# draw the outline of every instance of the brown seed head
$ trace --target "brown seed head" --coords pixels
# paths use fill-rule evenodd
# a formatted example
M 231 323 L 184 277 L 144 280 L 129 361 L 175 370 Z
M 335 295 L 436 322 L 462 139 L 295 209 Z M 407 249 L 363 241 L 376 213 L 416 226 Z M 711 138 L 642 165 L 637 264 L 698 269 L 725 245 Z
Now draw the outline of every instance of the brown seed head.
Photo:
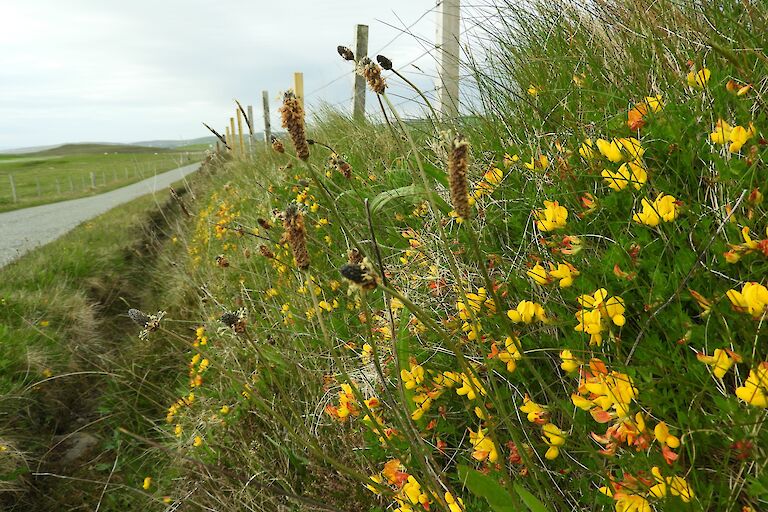
M 306 244 L 306 231 L 303 216 L 296 205 L 292 204 L 285 210 L 283 224 L 285 231 L 286 239 L 291 249 L 297 265 L 299 269 L 304 270 L 309 268 L 310 262 Z
M 265 245 L 260 245 L 259 249 L 262 256 L 263 256 L 270 259 L 274 258 L 274 255 L 272 251 Z
M 273 136 L 271 137 L 272 141 L 271 145 L 274 151 L 275 151 L 279 153 L 284 153 L 285 149 L 283 144 L 277 137 Z
M 384 94 L 386 87 L 386 83 L 384 79 L 381 75 L 381 68 L 367 57 L 364 57 L 357 65 L 356 72 L 365 78 L 371 90 L 378 94 Z
M 304 111 L 300 102 L 293 91 L 287 91 L 284 96 L 283 104 L 279 110 L 281 114 L 282 123 L 282 127 L 287 129 L 296 150 L 297 156 L 303 160 L 307 160 L 309 156 L 309 148 L 306 139 L 304 120 Z
M 469 197 L 467 181 L 468 153 L 469 145 L 462 135 L 457 135 L 453 140 L 448 162 L 448 175 L 451 201 L 455 211 L 461 217 L 465 219 L 469 218 L 471 212 L 469 202 Z
M 337 51 L 341 57 L 345 60 L 350 61 L 354 61 L 354 55 L 352 51 L 347 47 L 340 45 L 338 46 L 337 47 Z
M 393 64 L 391 60 L 385 56 L 381 55 L 377 55 L 376 59 L 380 66 L 385 70 L 391 70 L 393 66 Z

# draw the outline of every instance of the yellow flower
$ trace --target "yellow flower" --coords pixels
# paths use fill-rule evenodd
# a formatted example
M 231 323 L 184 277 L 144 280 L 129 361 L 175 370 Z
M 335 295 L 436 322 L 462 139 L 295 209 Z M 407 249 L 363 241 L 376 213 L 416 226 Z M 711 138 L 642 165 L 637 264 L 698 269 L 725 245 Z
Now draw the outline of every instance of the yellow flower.
M 531 170 L 540 169 L 545 169 L 549 166 L 549 161 L 547 156 L 543 154 L 539 156 L 538 160 L 532 156 L 530 162 L 525 162 L 524 165 L 527 169 Z
M 661 94 L 654 96 L 645 97 L 645 101 L 649 108 L 652 113 L 657 113 L 663 109 L 664 105 Z
M 539 92 L 539 89 L 533 85 L 531 84 L 527 90 L 528 94 L 534 97 L 538 96 Z
M 485 396 L 486 392 L 479 380 L 473 376 L 468 376 L 464 373 L 459 374 L 462 385 L 456 389 L 456 393 L 461 396 L 465 395 L 470 400 L 476 400 L 478 392 L 480 395 Z
M 564 227 L 567 222 L 568 212 L 566 208 L 562 206 L 556 201 L 544 201 L 544 209 L 537 210 L 533 213 L 536 220 L 536 226 L 540 231 L 545 232 Z
M 625 311 L 625 307 L 623 299 L 617 296 L 608 297 L 608 293 L 606 289 L 602 288 L 596 291 L 593 295 L 582 295 L 577 299 L 582 309 L 575 314 L 579 324 L 573 329 L 579 332 L 584 332 L 591 335 L 590 341 L 590 345 L 602 345 L 602 337 L 601 333 L 605 327 L 604 322 L 609 320 L 618 327 L 624 326 L 626 320 L 624 316 Z
M 547 319 L 543 308 L 540 304 L 525 300 L 520 302 L 514 310 L 508 310 L 507 315 L 514 323 L 524 323 L 529 324 L 533 322 L 534 320 L 546 323 Z
M 567 262 L 558 264 L 557 268 L 550 269 L 550 276 L 560 280 L 558 285 L 562 288 L 570 287 L 573 283 L 576 276 L 580 275 L 580 273 L 574 266 Z
M 559 455 L 560 447 L 565 444 L 566 434 L 558 427 L 551 423 L 547 423 L 542 428 L 544 435 L 543 439 L 549 447 L 544 457 L 549 460 L 553 460 Z
M 738 125 L 733 127 L 720 118 L 715 125 L 715 130 L 710 135 L 710 140 L 716 144 L 724 145 L 730 142 L 729 149 L 730 152 L 738 152 L 748 140 L 756 135 L 756 129 L 751 122 L 748 128 Z
M 768 408 L 768 361 L 764 361 L 755 369 L 750 370 L 749 376 L 743 386 L 737 388 L 736 393 L 737 397 L 747 403 L 755 407 L 764 408 Z
M 713 356 L 708 356 L 704 354 L 697 354 L 697 359 L 701 362 L 710 365 L 716 378 L 722 379 L 731 367 L 736 363 L 742 361 L 742 359 L 739 355 L 728 349 L 715 349 Z
M 666 445 L 670 448 L 674 449 L 680 446 L 680 442 L 679 438 L 670 434 L 669 429 L 665 422 L 659 422 L 654 429 L 654 436 L 659 443 L 663 445 Z
M 561 369 L 568 373 L 574 372 L 579 369 L 582 363 L 578 358 L 574 357 L 571 351 L 567 349 L 560 352 L 560 357 L 562 361 L 560 365 Z
M 648 490 L 649 495 L 658 498 L 663 498 L 669 494 L 680 497 L 685 502 L 689 502 L 693 499 L 694 495 L 688 484 L 683 478 L 675 476 L 666 478 L 662 476 L 658 467 L 654 466 L 651 471 L 657 483 Z
M 494 186 L 500 184 L 502 180 L 504 175 L 502 170 L 494 167 L 490 169 L 484 174 L 483 179 L 487 182 Z
M 193 446 L 195 447 L 199 447 L 203 444 L 203 440 L 201 436 L 195 436 L 194 440 L 193 441 Z
M 479 429 L 477 433 L 470 430 L 470 441 L 474 449 L 472 456 L 479 461 L 489 460 L 489 462 L 494 463 L 498 461 L 498 453 L 492 440 L 486 435 L 487 430 Z
M 633 220 L 651 227 L 656 227 L 661 221 L 668 222 L 673 221 L 679 214 L 676 197 L 660 193 L 652 203 L 647 198 L 643 198 L 641 202 L 643 210 L 633 215 Z
M 460 498 L 455 498 L 451 493 L 446 491 L 444 497 L 445 497 L 445 501 L 449 508 L 449 512 L 465 512 L 464 504 L 463 500 L 459 497 Z
M 416 409 L 414 411 L 411 416 L 412 420 L 417 421 L 430 409 L 433 401 L 426 393 L 419 393 L 414 395 L 412 399 L 416 405 Z
M 523 404 L 519 408 L 520 411 L 527 414 L 527 418 L 529 422 L 540 424 L 544 424 L 548 423 L 549 414 L 546 407 L 540 404 L 533 402 L 527 394 L 525 394 Z
M 505 363 L 508 371 L 510 372 L 514 372 L 516 368 L 516 362 L 522 358 L 522 355 L 519 348 L 520 343 L 518 338 L 507 337 L 505 341 L 505 349 L 499 352 L 498 356 L 501 361 Z
M 751 315 L 755 318 L 761 317 L 768 306 L 768 289 L 764 286 L 756 282 L 746 282 L 742 288 L 741 292 L 734 290 L 729 290 L 726 294 L 733 305 L 736 311 L 747 313 Z
M 617 163 L 624 161 L 636 161 L 643 157 L 644 151 L 639 140 L 635 138 L 615 138 L 610 141 L 603 139 L 598 139 L 596 142 L 599 152 L 612 162 Z
M 227 405 L 225 405 L 220 408 L 220 413 L 223 415 L 227 415 L 230 411 L 230 407 Z
M 581 157 L 588 161 L 592 160 L 597 157 L 597 153 L 595 152 L 593 143 L 591 139 L 587 138 L 582 144 L 579 149 L 579 153 Z
M 618 170 L 614 172 L 608 169 L 604 169 L 601 174 L 610 188 L 616 191 L 623 190 L 630 184 L 638 191 L 647 181 L 648 176 L 646 170 L 641 164 L 634 162 L 629 162 L 621 165 Z
M 538 263 L 526 272 L 529 277 L 534 280 L 537 284 L 544 285 L 548 284 L 552 281 L 548 277 L 546 269 L 539 263 Z
M 152 484 L 152 477 L 148 476 L 146 477 L 145 477 L 143 481 L 142 488 L 145 490 L 149 490 Z
M 687 78 L 687 82 L 689 86 L 701 89 L 705 88 L 711 76 L 711 72 L 708 68 L 704 68 L 696 72 L 692 71 L 688 73 Z
M 424 375 L 425 375 L 423 367 L 420 365 L 411 363 L 410 371 L 405 369 L 401 370 L 401 378 L 403 382 L 406 389 L 415 389 L 419 385 L 421 385 L 424 381 Z

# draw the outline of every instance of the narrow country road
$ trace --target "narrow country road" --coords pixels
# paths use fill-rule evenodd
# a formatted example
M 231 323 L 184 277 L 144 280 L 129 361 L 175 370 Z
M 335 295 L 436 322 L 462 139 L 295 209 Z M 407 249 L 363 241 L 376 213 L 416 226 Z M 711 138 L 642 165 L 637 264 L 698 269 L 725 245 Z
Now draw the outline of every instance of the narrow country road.
M 139 182 L 95 196 L 65 201 L 8 212 L 0 214 L 0 268 L 34 248 L 51 242 L 83 222 L 131 200 L 147 194 L 161 192 L 167 197 L 166 187 L 199 169 L 200 164 L 192 164 L 159 174 Z

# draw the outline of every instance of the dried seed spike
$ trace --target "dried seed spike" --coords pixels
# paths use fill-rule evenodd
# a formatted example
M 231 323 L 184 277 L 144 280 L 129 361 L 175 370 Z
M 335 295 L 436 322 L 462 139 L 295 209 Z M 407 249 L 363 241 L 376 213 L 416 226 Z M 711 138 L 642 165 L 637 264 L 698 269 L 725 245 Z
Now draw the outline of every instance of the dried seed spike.
M 378 281 L 376 275 L 366 257 L 365 259 L 358 263 L 352 263 L 342 266 L 339 270 L 342 276 L 348 280 L 353 284 L 365 290 L 370 290 L 376 288 Z
M 310 262 L 306 244 L 306 231 L 303 216 L 296 205 L 292 204 L 286 210 L 284 214 L 283 226 L 284 226 L 286 239 L 291 249 L 299 269 L 304 270 L 309 268 Z
M 459 134 L 454 138 L 448 161 L 448 174 L 451 202 L 457 214 L 464 219 L 468 219 L 471 213 L 469 201 L 469 197 L 467 180 L 468 154 L 469 145 L 463 136 Z
M 306 161 L 309 157 L 309 148 L 306 139 L 304 120 L 304 110 L 300 102 L 293 91 L 287 91 L 284 95 L 283 105 L 279 109 L 282 121 L 282 127 L 287 129 L 296 150 L 296 154 L 301 159 Z
M 365 57 L 359 61 L 356 68 L 356 72 L 365 78 L 371 90 L 378 94 L 383 94 L 387 86 L 385 81 L 381 74 L 381 68 L 369 58 Z
M 354 55 L 352 51 L 347 47 L 340 45 L 338 46 L 337 47 L 337 51 L 340 56 L 345 60 L 350 61 L 354 61 Z
M 385 56 L 381 55 L 377 55 L 376 59 L 380 66 L 385 70 L 390 70 L 393 68 L 393 64 L 391 60 Z
M 278 153 L 284 153 L 285 149 L 283 144 L 277 137 L 273 136 L 272 135 L 271 141 L 272 139 L 271 145 L 274 151 Z
M 146 327 L 150 320 L 148 315 L 137 309 L 132 308 L 128 310 L 128 316 L 136 323 L 142 327 Z

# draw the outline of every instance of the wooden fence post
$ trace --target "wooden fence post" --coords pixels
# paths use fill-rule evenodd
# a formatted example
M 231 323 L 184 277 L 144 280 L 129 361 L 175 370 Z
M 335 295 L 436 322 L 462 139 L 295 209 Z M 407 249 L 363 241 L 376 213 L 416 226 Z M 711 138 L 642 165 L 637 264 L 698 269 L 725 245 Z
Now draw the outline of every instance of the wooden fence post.
M 230 117 L 230 124 L 229 129 L 230 127 L 231 143 L 229 138 L 228 141 L 232 151 L 234 157 L 239 158 L 239 155 L 237 149 L 237 145 L 235 127 L 235 122 L 234 117 Z
M 458 116 L 459 96 L 459 83 L 460 49 L 459 39 L 460 29 L 460 0 L 438 0 L 437 21 L 438 76 L 437 86 L 438 94 L 438 106 L 440 114 L 446 119 L 453 119 Z
M 244 148 L 243 127 L 243 122 L 242 113 L 239 107 L 236 111 L 237 124 L 238 140 L 238 150 L 241 157 L 245 154 Z
M 294 72 L 294 92 L 303 109 L 304 107 L 304 80 L 302 72 Z
M 39 177 L 37 177 L 35 178 L 36 182 L 37 196 L 40 197 L 41 195 L 41 187 Z
M 272 134 L 271 129 L 271 125 L 269 107 L 269 95 L 267 90 L 263 90 L 262 93 L 263 108 L 264 126 L 264 133 L 265 143 L 269 146 L 271 143 L 271 138 Z
M 94 190 L 96 187 L 96 183 L 95 176 L 94 172 L 90 172 L 90 176 L 91 186 Z
M 57 195 L 61 195 L 61 189 L 60 184 L 58 178 L 55 178 L 55 184 L 57 192 Z
M 366 90 L 366 82 L 365 78 L 357 73 L 354 73 L 352 110 L 354 119 L 363 119 L 365 116 Z M 355 30 L 355 42 L 354 49 L 356 62 L 368 55 L 368 38 L 369 28 L 367 25 L 357 24 Z
M 13 202 L 15 203 L 18 201 L 15 183 L 13 177 L 13 175 L 9 174 L 9 178 L 12 196 Z
M 247 112 L 249 132 L 249 154 L 251 154 L 253 150 L 254 142 L 254 127 L 253 106 L 248 104 L 247 108 Z
M 70 177 L 69 175 L 68 178 L 70 188 L 70 192 L 74 192 L 74 186 L 71 175 Z

